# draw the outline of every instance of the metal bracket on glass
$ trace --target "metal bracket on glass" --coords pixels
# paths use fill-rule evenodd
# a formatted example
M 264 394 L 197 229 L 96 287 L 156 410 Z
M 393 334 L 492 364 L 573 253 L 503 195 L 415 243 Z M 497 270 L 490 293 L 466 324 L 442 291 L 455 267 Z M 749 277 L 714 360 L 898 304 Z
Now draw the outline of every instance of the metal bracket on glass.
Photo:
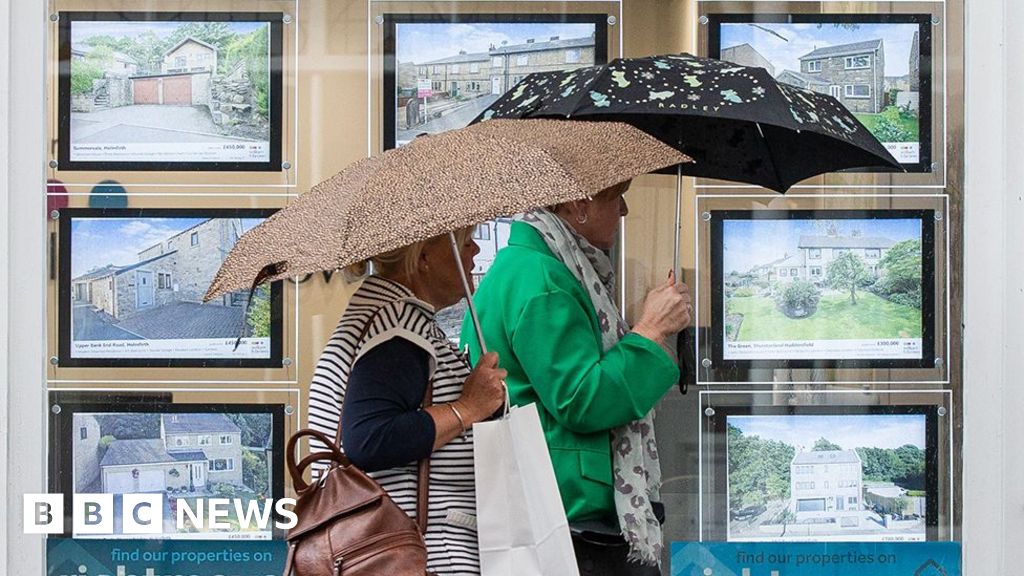
M 295 410 L 293 406 L 291 405 L 286 405 L 284 408 L 284 412 L 285 414 L 290 416 L 290 415 L 294 414 Z
M 715 415 L 715 411 L 713 407 L 709 406 L 705 408 L 704 413 L 707 417 L 712 417 Z
M 58 220 L 60 216 L 60 211 L 58 210 L 52 210 L 50 213 L 50 218 L 53 220 Z
M 612 15 L 609 15 L 607 19 L 607 23 L 611 26 L 613 26 L 617 24 L 617 20 L 616 16 Z
M 282 18 L 282 22 L 286 24 L 288 24 L 292 23 L 293 19 L 291 15 L 289 14 L 284 14 Z
M 56 356 L 51 356 L 48 361 L 51 365 L 56 366 L 59 364 L 59 358 Z
M 701 218 L 702 220 L 706 222 L 710 222 L 712 217 L 712 215 L 707 211 L 703 212 L 702 211 Z
M 52 22 L 57 22 L 59 19 L 59 14 L 57 13 L 53 13 L 49 15 L 49 20 Z
M 287 367 L 291 366 L 293 362 L 291 358 L 287 357 L 286 357 L 282 359 L 282 365 L 283 367 Z
M 291 163 L 287 161 L 286 161 L 282 163 L 282 170 L 290 170 L 292 167 Z
M 382 15 L 379 15 L 375 16 L 374 21 L 376 24 L 381 25 L 384 23 L 384 19 Z
M 934 219 L 937 221 L 942 221 L 944 217 L 942 212 L 940 211 L 935 211 L 934 215 Z
M 55 160 L 50 160 L 48 163 L 48 167 L 54 169 L 58 168 L 58 161 L 54 159 Z
M 938 25 L 941 23 L 941 19 L 938 15 L 933 15 L 931 21 L 932 25 Z
M 55 404 L 51 406 L 50 411 L 54 414 L 60 414 L 62 410 L 61 406 L 59 404 Z
M 947 410 L 944 406 L 940 406 L 939 408 L 938 406 L 937 412 L 938 416 L 942 417 L 946 416 L 947 412 Z
M 705 15 L 701 15 L 698 20 L 699 24 L 703 25 L 707 25 L 709 22 L 709 17 Z

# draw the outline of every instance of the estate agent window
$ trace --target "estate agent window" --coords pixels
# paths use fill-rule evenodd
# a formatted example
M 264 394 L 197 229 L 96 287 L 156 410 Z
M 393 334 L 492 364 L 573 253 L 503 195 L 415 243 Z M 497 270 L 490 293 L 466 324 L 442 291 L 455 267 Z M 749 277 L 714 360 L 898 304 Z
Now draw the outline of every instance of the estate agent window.
M 565 63 L 579 63 L 581 58 L 581 49 L 568 49 L 565 53 Z

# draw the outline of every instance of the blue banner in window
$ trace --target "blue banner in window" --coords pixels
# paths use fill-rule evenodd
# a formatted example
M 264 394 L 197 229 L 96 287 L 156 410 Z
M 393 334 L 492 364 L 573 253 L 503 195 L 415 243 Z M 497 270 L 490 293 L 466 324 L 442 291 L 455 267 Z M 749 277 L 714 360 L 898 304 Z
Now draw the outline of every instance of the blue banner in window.
M 961 576 L 961 544 L 956 542 L 901 543 L 771 543 L 673 542 L 671 548 L 671 576 Z
M 279 576 L 283 571 L 287 550 L 287 543 L 281 540 L 265 541 L 127 540 L 90 540 L 63 538 L 49 538 L 47 542 L 47 576 L 151 576 L 162 575 L 213 576 Z

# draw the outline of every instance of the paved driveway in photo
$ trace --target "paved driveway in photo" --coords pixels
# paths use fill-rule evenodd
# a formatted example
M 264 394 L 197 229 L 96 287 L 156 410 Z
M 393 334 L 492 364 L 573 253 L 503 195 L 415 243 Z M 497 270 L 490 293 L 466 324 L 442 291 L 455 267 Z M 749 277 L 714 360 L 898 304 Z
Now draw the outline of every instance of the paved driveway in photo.
M 207 109 L 200 106 L 146 105 L 130 105 L 86 113 L 82 112 L 72 113 L 71 130 L 72 142 L 85 144 L 120 143 L 180 143 L 239 142 L 248 140 L 221 135 L 219 127 L 212 120 Z
M 500 95 L 486 95 L 468 101 L 463 105 L 439 118 L 430 120 L 409 130 L 399 130 L 396 136 L 398 141 L 409 141 L 417 135 L 425 132 L 433 134 L 464 127 L 484 110 L 497 100 Z M 430 104 L 427 108 L 427 114 L 430 115 Z
M 125 330 L 115 325 L 112 318 L 96 310 L 89 304 L 74 305 L 72 312 L 72 329 L 74 341 L 121 340 L 139 340 L 144 339 L 139 335 Z
M 130 317 L 119 322 L 118 326 L 149 339 L 235 338 L 240 334 L 245 321 L 245 306 L 228 306 L 206 305 L 190 302 L 174 302 L 169 304 L 141 311 Z

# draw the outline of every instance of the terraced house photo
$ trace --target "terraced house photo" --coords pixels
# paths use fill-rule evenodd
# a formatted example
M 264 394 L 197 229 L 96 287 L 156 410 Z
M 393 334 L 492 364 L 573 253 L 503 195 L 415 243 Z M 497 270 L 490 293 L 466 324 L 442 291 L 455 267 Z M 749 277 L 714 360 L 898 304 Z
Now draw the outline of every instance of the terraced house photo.
M 574 69 L 592 65 L 604 59 L 604 55 L 596 53 L 596 26 L 589 23 L 555 23 L 471 22 L 455 23 L 429 22 L 404 23 L 395 24 L 396 111 L 395 116 L 396 144 L 402 145 L 421 133 L 439 133 L 466 125 L 504 93 L 531 73 Z
M 922 220 L 917 218 L 789 218 L 790 214 L 745 214 L 748 219 L 723 217 L 722 226 L 722 309 L 727 356 L 754 358 L 784 353 L 797 358 L 859 358 L 869 352 L 876 357 L 910 358 L 920 354 L 924 319 L 923 305 Z
M 728 539 L 732 541 L 842 540 L 851 541 L 918 541 L 926 538 L 926 415 L 920 414 L 803 415 L 729 415 L 727 420 L 728 480 Z
M 195 511 L 199 499 L 214 497 L 241 498 L 247 503 L 254 500 L 261 503 L 271 496 L 272 458 L 272 414 L 194 413 L 77 413 L 73 419 L 74 489 L 76 493 L 114 493 L 116 508 L 124 494 L 155 493 L 164 495 L 163 536 L 209 532 L 209 527 L 190 524 L 180 530 L 176 524 L 176 509 L 185 502 Z M 238 519 L 232 510 L 227 520 L 231 533 L 240 531 Z M 253 536 L 270 538 L 270 531 L 260 534 L 252 527 Z M 115 535 L 120 533 L 120 519 L 115 515 Z
M 70 227 L 71 254 L 69 295 L 71 354 L 82 357 L 212 357 L 268 357 L 270 333 L 270 290 L 264 286 L 254 291 L 251 306 L 247 291 L 234 292 L 205 303 L 201 301 L 224 259 L 241 235 L 261 221 L 257 218 L 134 217 L 102 218 L 73 218 Z M 234 351 L 234 339 L 242 337 L 244 346 Z
M 902 164 L 915 164 L 921 159 L 922 99 L 930 96 L 922 91 L 922 41 L 919 23 L 898 21 L 857 21 L 818 15 L 788 22 L 774 22 L 772 17 L 756 22 L 734 22 L 727 19 L 720 23 L 718 46 L 712 47 L 721 59 L 739 64 L 764 68 L 780 82 L 833 96 L 851 111 L 887 148 Z

